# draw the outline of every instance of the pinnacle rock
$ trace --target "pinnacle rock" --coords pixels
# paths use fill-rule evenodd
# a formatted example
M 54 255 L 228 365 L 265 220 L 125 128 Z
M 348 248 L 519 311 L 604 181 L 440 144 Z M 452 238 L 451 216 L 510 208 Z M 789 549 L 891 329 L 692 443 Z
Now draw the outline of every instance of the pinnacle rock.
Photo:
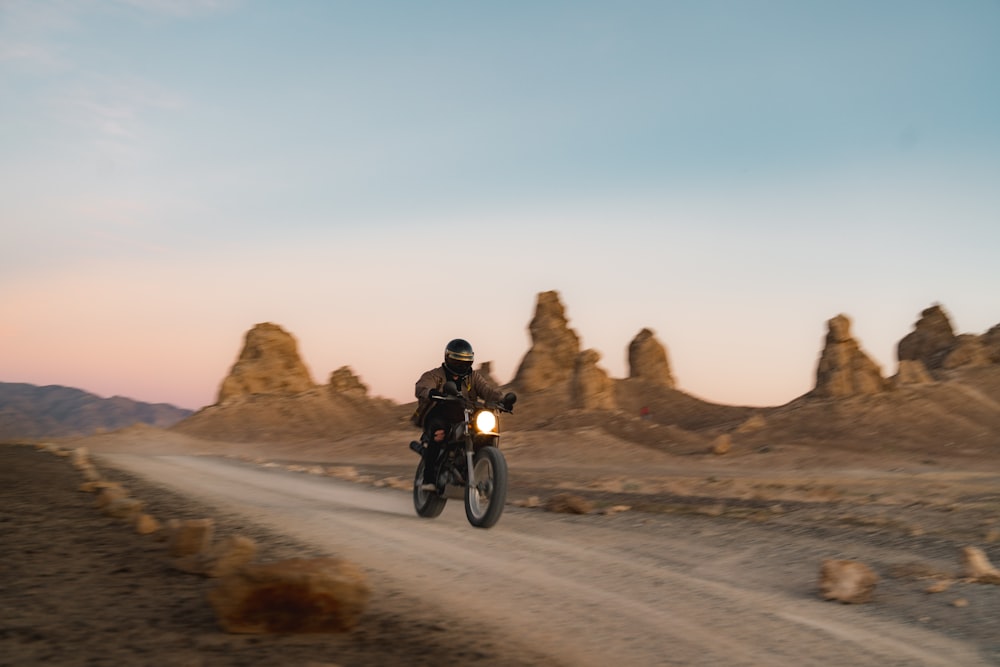
M 914 331 L 903 337 L 897 345 L 897 357 L 899 361 L 918 360 L 931 372 L 941 368 L 945 358 L 958 341 L 949 318 L 941 306 L 936 304 L 922 311 L 921 316 L 914 326 Z
M 675 381 L 672 373 L 665 346 L 658 340 L 652 330 L 644 327 L 631 342 L 628 349 L 629 377 L 647 380 L 669 388 L 675 388 Z
M 556 291 L 549 291 L 538 294 L 535 314 L 529 325 L 533 345 L 522 360 L 512 384 L 524 391 L 540 391 L 571 379 L 573 375 L 580 349 L 580 340 L 576 333 L 569 327 L 563 306 Z
M 368 388 L 352 370 L 349 366 L 344 366 L 331 373 L 328 384 L 328 389 L 331 395 L 336 395 L 360 398 L 364 398 L 368 396 Z
M 229 403 L 256 394 L 269 394 L 292 395 L 308 391 L 315 387 L 308 370 L 300 358 L 295 338 L 274 323 L 262 323 L 254 326 L 245 336 L 245 342 L 242 352 L 222 384 L 218 396 L 217 404 Z
M 812 392 L 813 396 L 829 398 L 876 394 L 887 390 L 888 384 L 881 374 L 881 368 L 862 351 L 858 343 L 851 335 L 851 320 L 845 315 L 841 314 L 828 321 L 828 332 L 816 373 L 816 385 Z

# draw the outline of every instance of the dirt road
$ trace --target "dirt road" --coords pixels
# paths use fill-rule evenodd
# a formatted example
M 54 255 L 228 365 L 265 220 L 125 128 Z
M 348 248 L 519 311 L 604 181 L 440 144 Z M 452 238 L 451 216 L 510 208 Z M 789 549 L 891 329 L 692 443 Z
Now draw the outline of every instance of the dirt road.
M 547 656 L 555 663 L 571 665 L 790 665 L 966 666 L 998 664 L 1000 640 L 982 632 L 957 633 L 957 619 L 941 622 L 943 616 L 967 612 L 948 606 L 954 596 L 930 599 L 919 582 L 890 580 L 880 587 L 876 604 L 851 607 L 819 600 L 815 594 L 819 564 L 823 558 L 856 558 L 882 567 L 916 561 L 908 547 L 847 532 L 838 536 L 807 530 L 785 530 L 744 522 L 712 522 L 703 518 L 629 513 L 607 516 L 570 516 L 509 507 L 498 525 L 488 532 L 468 526 L 460 501 L 451 501 L 440 519 L 424 520 L 414 516 L 410 494 L 210 457 L 103 454 L 104 462 L 363 565 L 376 590 L 404 590 L 424 601 L 421 616 L 445 627 L 453 617 L 478 630 L 469 642 L 488 641 Z M 975 613 L 980 598 L 995 606 L 997 586 L 964 591 Z M 954 567 L 952 552 L 929 553 L 941 567 Z

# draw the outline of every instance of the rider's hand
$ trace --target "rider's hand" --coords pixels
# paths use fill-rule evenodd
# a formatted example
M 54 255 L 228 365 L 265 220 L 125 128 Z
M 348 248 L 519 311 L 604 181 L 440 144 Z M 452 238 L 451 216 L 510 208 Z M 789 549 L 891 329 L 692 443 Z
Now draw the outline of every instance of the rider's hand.
M 514 392 L 509 392 L 502 398 L 501 404 L 506 411 L 512 411 L 515 401 L 516 403 L 517 398 Z

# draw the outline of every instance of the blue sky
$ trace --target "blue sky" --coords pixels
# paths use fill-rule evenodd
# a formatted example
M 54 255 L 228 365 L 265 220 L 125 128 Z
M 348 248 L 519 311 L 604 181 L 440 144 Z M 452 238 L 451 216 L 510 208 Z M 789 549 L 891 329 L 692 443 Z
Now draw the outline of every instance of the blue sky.
M 982 333 L 1000 318 L 1000 1 L 777 2 L 261 2 L 232 0 L 4 1 L 0 15 L 0 380 L 77 386 L 98 393 L 195 407 L 210 404 L 252 324 L 273 320 L 294 334 L 317 383 L 341 365 L 350 365 L 376 394 L 407 401 L 418 373 L 437 363 L 446 340 L 464 335 L 506 382 L 530 345 L 526 330 L 538 291 L 559 290 L 572 325 L 614 377 L 624 377 L 626 345 L 641 328 L 650 327 L 667 347 L 680 388 L 718 403 L 781 404 L 810 389 L 828 318 L 846 313 L 863 348 L 892 375 L 896 343 L 931 303 L 943 303 L 959 332 Z

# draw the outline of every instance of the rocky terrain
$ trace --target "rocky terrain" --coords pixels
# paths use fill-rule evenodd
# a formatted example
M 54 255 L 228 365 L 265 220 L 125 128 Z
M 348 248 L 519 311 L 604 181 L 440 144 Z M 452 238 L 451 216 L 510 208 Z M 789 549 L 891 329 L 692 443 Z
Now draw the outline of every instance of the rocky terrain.
M 760 408 L 714 404 L 684 393 L 673 374 L 666 345 L 649 328 L 639 331 L 628 346 L 629 376 L 615 379 L 600 365 L 601 352 L 583 348 L 557 292 L 540 292 L 529 328 L 532 343 L 508 386 L 522 397 L 505 429 L 518 432 L 595 428 L 615 438 L 672 453 L 698 452 L 717 445 L 733 455 L 766 448 L 773 451 L 818 447 L 831 450 L 839 448 L 863 455 L 874 448 L 931 449 L 940 457 L 977 457 L 1000 447 L 1000 324 L 980 335 L 956 334 L 941 305 L 929 306 L 898 345 L 898 373 L 888 377 L 852 335 L 850 318 L 842 313 L 830 318 L 824 347 L 819 351 L 814 389 L 783 406 Z M 364 432 L 404 429 L 415 404 L 400 404 L 370 396 L 364 383 L 347 366 L 332 372 L 326 385 L 314 385 L 306 372 L 293 335 L 269 322 L 249 330 L 240 356 L 221 386 L 217 401 L 174 426 L 177 432 L 204 438 L 278 444 L 320 442 Z

